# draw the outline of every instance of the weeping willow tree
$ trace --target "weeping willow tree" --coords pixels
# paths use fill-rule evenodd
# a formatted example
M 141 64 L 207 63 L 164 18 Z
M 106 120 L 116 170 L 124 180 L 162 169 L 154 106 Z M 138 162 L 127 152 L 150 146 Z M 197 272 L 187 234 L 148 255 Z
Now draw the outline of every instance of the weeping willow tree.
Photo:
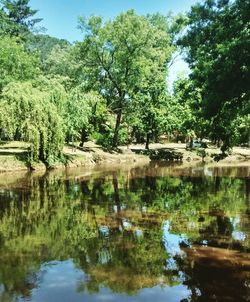
M 41 77 L 36 84 L 30 81 L 24 82 L 12 82 L 5 87 L 1 95 L 0 104 L 0 128 L 5 137 L 9 139 L 16 139 L 25 141 L 30 143 L 28 161 L 29 163 L 41 161 L 50 166 L 56 161 L 62 158 L 62 152 L 64 141 L 64 127 L 63 120 L 60 113 L 62 109 L 64 100 L 66 96 L 62 86 L 56 85 Z

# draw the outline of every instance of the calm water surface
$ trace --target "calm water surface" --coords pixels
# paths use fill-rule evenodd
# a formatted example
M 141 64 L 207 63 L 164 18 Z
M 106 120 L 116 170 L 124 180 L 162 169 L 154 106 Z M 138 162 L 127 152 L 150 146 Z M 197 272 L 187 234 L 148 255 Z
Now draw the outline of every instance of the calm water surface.
M 228 168 L 214 168 L 200 167 L 190 168 L 170 167 L 163 164 L 153 163 L 142 167 L 123 167 L 95 169 L 91 171 L 83 170 L 72 170 L 68 172 L 52 172 L 42 176 L 27 173 L 23 175 L 0 175 L 0 301 L 35 301 L 39 302 L 88 301 L 184 302 L 191 301 L 250 301 L 250 167 Z

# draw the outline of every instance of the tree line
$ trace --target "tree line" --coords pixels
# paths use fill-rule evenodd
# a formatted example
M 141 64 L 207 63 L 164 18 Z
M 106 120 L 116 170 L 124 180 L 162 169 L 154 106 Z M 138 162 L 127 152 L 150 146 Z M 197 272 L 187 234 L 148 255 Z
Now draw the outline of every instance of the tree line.
M 29 161 L 42 161 L 50 166 L 55 162 L 63 159 L 62 149 L 65 143 L 80 142 L 81 147 L 90 138 L 107 148 L 115 148 L 120 145 L 132 142 L 143 143 L 148 149 L 150 142 L 157 142 L 162 134 L 166 134 L 177 139 L 207 138 L 221 145 L 222 151 L 226 151 L 235 144 L 248 144 L 250 135 L 249 100 L 250 33 L 249 22 L 250 0 L 207 0 L 192 6 L 188 14 L 175 16 L 156 14 L 144 16 L 139 15 L 133 10 L 122 13 L 112 20 L 104 21 L 102 17 L 79 18 L 78 27 L 82 32 L 83 40 L 72 43 L 43 34 L 38 26 L 41 20 L 35 17 L 37 11 L 29 7 L 29 0 L 0 0 L 0 140 L 22 140 L 30 143 Z M 191 70 L 189 77 L 178 77 L 173 86 L 173 93 L 167 86 L 167 77 L 175 52 L 183 52 Z

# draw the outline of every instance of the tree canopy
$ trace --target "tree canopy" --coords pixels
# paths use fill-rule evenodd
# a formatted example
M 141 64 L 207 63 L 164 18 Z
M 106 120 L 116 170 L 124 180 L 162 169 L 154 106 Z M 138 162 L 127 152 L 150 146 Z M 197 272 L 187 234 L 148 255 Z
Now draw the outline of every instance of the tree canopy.
M 144 143 L 148 149 L 151 142 L 158 142 L 162 134 L 171 139 L 186 141 L 196 137 L 209 139 L 213 142 L 222 145 L 223 153 L 235 144 L 249 144 L 250 122 L 249 81 L 250 51 L 249 16 L 250 0 L 208 0 L 195 4 L 186 15 L 165 16 L 158 13 L 145 16 L 139 15 L 132 9 L 104 22 L 103 17 L 93 16 L 88 19 L 80 16 L 78 26 L 83 32 L 82 40 L 74 43 L 34 32 L 34 28 L 42 20 L 35 17 L 37 10 L 30 7 L 29 0 L 0 0 L 0 99 L 1 109 L 0 139 L 15 139 L 28 141 L 30 145 L 30 161 L 42 161 L 49 165 L 57 159 L 62 160 L 63 143 L 79 143 L 82 147 L 87 139 L 92 139 L 109 149 L 116 148 L 119 144 Z M 177 78 L 171 91 L 167 85 L 168 72 L 178 50 L 184 53 L 191 70 L 189 76 Z
M 136 15 L 134 11 L 132 10 L 118 16 L 115 20 L 104 23 L 100 17 L 93 17 L 88 20 L 80 19 L 80 26 L 83 30 L 85 34 L 84 40 L 76 45 L 76 49 L 77 55 L 83 66 L 86 80 L 92 82 L 105 98 L 108 106 L 116 116 L 116 123 L 113 141 L 113 147 L 117 146 L 120 126 L 123 112 L 130 103 L 133 102 L 134 95 L 143 89 L 148 77 L 153 73 L 165 72 L 167 61 L 171 59 L 172 48 L 170 42 L 170 37 L 167 31 L 154 24 L 146 17 Z
M 62 149 L 64 142 L 64 129 L 62 117 L 61 118 L 59 108 L 56 103 L 62 101 L 55 98 L 57 92 L 54 90 L 47 89 L 47 87 L 35 87 L 34 83 L 30 81 L 26 82 L 15 82 L 11 83 L 4 88 L 1 99 L 0 118 L 0 128 L 3 130 L 5 137 L 21 139 L 30 143 L 29 163 L 40 161 L 41 160 L 49 166 L 53 164 L 57 160 L 62 158 Z
M 200 89 L 202 97 L 203 116 L 207 119 L 211 119 L 211 125 L 213 129 L 213 134 L 217 134 L 224 142 L 225 147 L 231 146 L 234 142 L 230 122 L 239 116 L 249 114 L 250 82 L 249 72 L 250 60 L 250 41 L 249 22 L 250 0 L 225 1 L 217 0 L 207 0 L 194 6 L 188 14 L 188 23 L 186 33 L 179 42 L 184 48 L 187 54 L 187 60 L 191 69 L 191 77 L 194 81 L 195 86 Z

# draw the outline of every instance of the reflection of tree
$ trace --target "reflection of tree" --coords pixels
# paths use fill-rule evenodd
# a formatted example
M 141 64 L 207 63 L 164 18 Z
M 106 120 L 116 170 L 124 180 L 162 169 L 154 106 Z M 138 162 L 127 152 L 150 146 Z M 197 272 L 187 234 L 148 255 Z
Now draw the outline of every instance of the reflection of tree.
M 75 264 L 89 275 L 89 280 L 77 288 L 96 293 L 102 285 L 110 288 L 115 292 L 135 293 L 142 288 L 163 284 L 173 285 L 182 282 L 179 271 L 184 273 L 188 285 L 193 291 L 193 302 L 198 297 L 197 288 L 203 293 L 209 290 L 201 276 L 205 271 L 210 275 L 217 272 L 207 263 L 206 265 L 187 248 L 188 244 L 203 245 L 205 240 L 207 245 L 219 248 L 225 247 L 243 251 L 249 249 L 249 220 L 245 214 L 248 208 L 244 194 L 247 189 L 246 182 L 240 179 L 228 178 L 155 177 L 151 176 L 136 178 L 116 172 L 98 177 L 94 177 L 77 182 L 69 179 L 64 181 L 49 174 L 42 178 L 29 178 L 23 190 L 11 190 L 0 196 L 0 284 L 4 284 L 4 294 L 13 298 L 17 294 L 28 298 L 31 290 L 39 284 L 38 272 L 42 263 L 54 260 L 74 259 Z M 185 234 L 188 240 L 185 246 L 187 258 L 176 258 L 178 269 L 172 270 L 166 267 L 166 261 L 170 255 L 162 243 L 162 222 L 167 220 L 171 222 L 169 231 L 173 234 Z M 242 274 L 228 275 L 237 284 L 246 278 L 244 269 Z M 246 234 L 246 239 L 239 241 L 232 236 L 235 230 Z M 218 281 L 223 276 L 218 274 Z M 187 275 L 191 277 L 189 284 Z
M 201 301 L 199 302 L 208 301 L 248 301 L 249 293 L 248 281 L 250 277 L 250 260 L 248 254 L 225 249 L 195 246 L 191 248 L 184 248 L 186 255 L 186 259 L 179 259 L 179 264 L 185 276 L 185 283 L 191 290 L 192 294 L 188 301 Z

